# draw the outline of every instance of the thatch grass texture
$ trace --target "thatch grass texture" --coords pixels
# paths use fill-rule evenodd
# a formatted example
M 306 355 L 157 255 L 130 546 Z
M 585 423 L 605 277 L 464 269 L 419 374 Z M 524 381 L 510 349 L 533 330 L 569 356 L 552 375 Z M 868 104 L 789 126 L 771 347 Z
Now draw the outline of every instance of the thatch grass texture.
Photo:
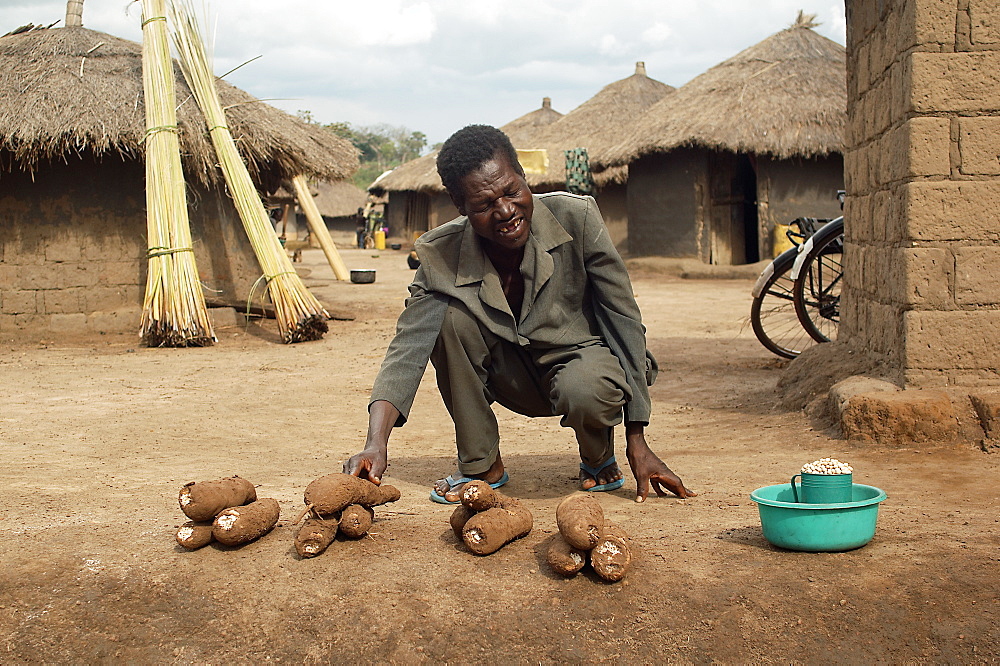
M 564 151 L 573 148 L 586 148 L 593 164 L 599 165 L 602 156 L 623 138 L 623 128 L 648 108 L 673 92 L 674 88 L 647 76 L 644 64 L 639 62 L 633 75 L 606 85 L 594 96 L 565 115 L 553 110 L 546 97 L 543 106 L 502 126 L 517 148 L 548 150 L 549 166 L 546 173 L 525 175 L 530 187 L 539 189 L 564 188 L 566 180 Z M 443 187 L 436 171 L 435 152 L 403 164 L 381 180 L 379 186 L 391 191 L 442 192 Z M 612 183 L 624 183 L 627 179 L 627 167 L 617 166 L 609 168 L 598 168 L 593 175 L 599 188 Z
M 189 2 L 173 0 L 170 6 L 174 43 L 180 57 L 181 68 L 208 124 L 208 130 L 227 184 L 264 274 L 268 293 L 274 306 L 282 341 L 289 343 L 319 339 L 328 329 L 329 315 L 302 283 L 275 233 L 263 204 L 233 139 L 218 95 L 201 31 Z
M 143 86 L 146 103 L 146 177 L 148 257 L 147 282 L 140 329 L 140 337 L 148 346 L 210 346 L 215 338 L 209 318 L 195 262 L 186 203 L 186 189 L 180 158 L 172 64 L 169 51 L 164 0 L 143 0 Z
M 822 156 L 842 151 L 846 129 L 846 52 L 844 47 L 814 32 L 810 17 L 801 16 L 796 23 L 701 74 L 653 106 L 625 130 L 623 140 L 598 158 L 599 166 L 623 165 L 645 155 L 691 146 L 742 153 L 764 154 L 779 158 Z
M 4 159 L 0 171 L 15 169 L 30 172 L 52 161 L 62 161 L 86 152 L 96 156 L 120 156 L 126 159 L 142 159 L 146 146 L 146 128 L 141 69 L 141 44 L 77 26 L 70 28 L 37 29 L 0 37 L 0 154 Z M 219 79 L 216 83 L 231 131 L 255 182 L 272 191 L 283 181 L 301 173 L 324 181 L 351 177 L 358 165 L 357 150 L 347 141 L 326 130 L 312 126 Z M 204 120 L 179 69 L 173 67 L 182 158 L 189 183 L 214 184 L 223 181 L 212 144 L 204 129 Z

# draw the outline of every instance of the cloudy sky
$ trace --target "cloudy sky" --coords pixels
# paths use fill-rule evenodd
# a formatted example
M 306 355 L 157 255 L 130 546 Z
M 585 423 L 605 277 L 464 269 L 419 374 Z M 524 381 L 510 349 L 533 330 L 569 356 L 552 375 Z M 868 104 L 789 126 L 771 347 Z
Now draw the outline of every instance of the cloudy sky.
M 308 109 L 319 122 L 345 121 L 359 127 L 384 123 L 424 132 L 432 143 L 442 141 L 452 132 L 469 123 L 503 124 L 539 107 L 543 97 L 550 96 L 554 109 L 566 113 L 598 92 L 605 85 L 633 74 L 636 61 L 645 60 L 648 76 L 678 87 L 703 71 L 792 23 L 799 9 L 818 16 L 818 33 L 845 44 L 844 0 L 506 0 L 502 2 L 454 0 L 194 0 L 199 13 L 207 15 L 206 32 L 214 35 L 215 69 L 219 75 L 257 56 L 262 56 L 226 77 L 228 81 L 290 113 Z M 141 42 L 141 2 L 125 0 L 84 0 L 84 27 Z M 65 0 L 0 0 L 0 35 L 25 23 L 48 24 L 65 18 Z

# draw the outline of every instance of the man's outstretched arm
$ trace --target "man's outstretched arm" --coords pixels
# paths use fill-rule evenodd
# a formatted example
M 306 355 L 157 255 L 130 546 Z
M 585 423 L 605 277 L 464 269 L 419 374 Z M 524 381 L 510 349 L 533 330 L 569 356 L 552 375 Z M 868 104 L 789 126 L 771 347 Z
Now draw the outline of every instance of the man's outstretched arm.
M 392 430 L 400 415 L 399 410 L 390 402 L 383 400 L 376 400 L 369 406 L 369 427 L 364 449 L 350 458 L 344 465 L 344 472 L 362 478 L 366 478 L 376 484 L 380 484 L 382 476 L 388 466 L 387 453 L 388 441 Z

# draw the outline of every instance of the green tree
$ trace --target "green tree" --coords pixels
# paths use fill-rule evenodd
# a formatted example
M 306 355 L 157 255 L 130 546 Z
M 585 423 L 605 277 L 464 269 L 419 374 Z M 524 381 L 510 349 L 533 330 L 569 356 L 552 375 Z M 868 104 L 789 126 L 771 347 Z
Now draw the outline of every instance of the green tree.
M 419 157 L 427 148 L 427 139 L 424 133 L 410 130 L 403 126 L 394 126 L 386 124 L 379 124 L 368 126 L 355 126 L 346 122 L 338 122 L 323 124 L 317 122 L 309 110 L 299 110 L 298 117 L 308 123 L 319 124 L 325 129 L 351 142 L 359 150 L 360 166 L 354 177 L 354 182 L 363 189 L 367 188 L 379 175 L 405 162 Z

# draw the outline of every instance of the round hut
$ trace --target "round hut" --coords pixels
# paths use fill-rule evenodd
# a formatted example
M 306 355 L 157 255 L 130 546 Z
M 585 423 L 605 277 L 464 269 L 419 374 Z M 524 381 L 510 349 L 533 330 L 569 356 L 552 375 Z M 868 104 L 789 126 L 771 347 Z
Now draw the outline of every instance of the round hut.
M 34 29 L 29 26 L 0 38 L 0 219 L 0 336 L 138 331 L 147 261 L 144 167 L 145 114 L 142 83 L 141 44 L 80 27 Z M 211 302 L 244 304 L 261 271 L 223 181 L 204 120 L 176 64 L 179 136 L 189 194 L 190 222 L 199 274 Z M 302 174 L 329 181 L 349 177 L 357 168 L 357 153 L 348 142 L 261 102 L 244 92 L 219 80 L 219 91 L 230 129 L 262 195 L 274 191 L 283 180 Z
M 801 15 L 792 25 L 701 74 L 653 106 L 626 129 L 624 140 L 599 157 L 597 168 L 629 164 L 628 208 L 630 254 L 691 257 L 718 264 L 743 264 L 771 256 L 775 227 L 799 217 L 834 217 L 840 213 L 835 191 L 843 188 L 843 148 L 846 126 L 846 48 L 814 32 L 812 18 Z

